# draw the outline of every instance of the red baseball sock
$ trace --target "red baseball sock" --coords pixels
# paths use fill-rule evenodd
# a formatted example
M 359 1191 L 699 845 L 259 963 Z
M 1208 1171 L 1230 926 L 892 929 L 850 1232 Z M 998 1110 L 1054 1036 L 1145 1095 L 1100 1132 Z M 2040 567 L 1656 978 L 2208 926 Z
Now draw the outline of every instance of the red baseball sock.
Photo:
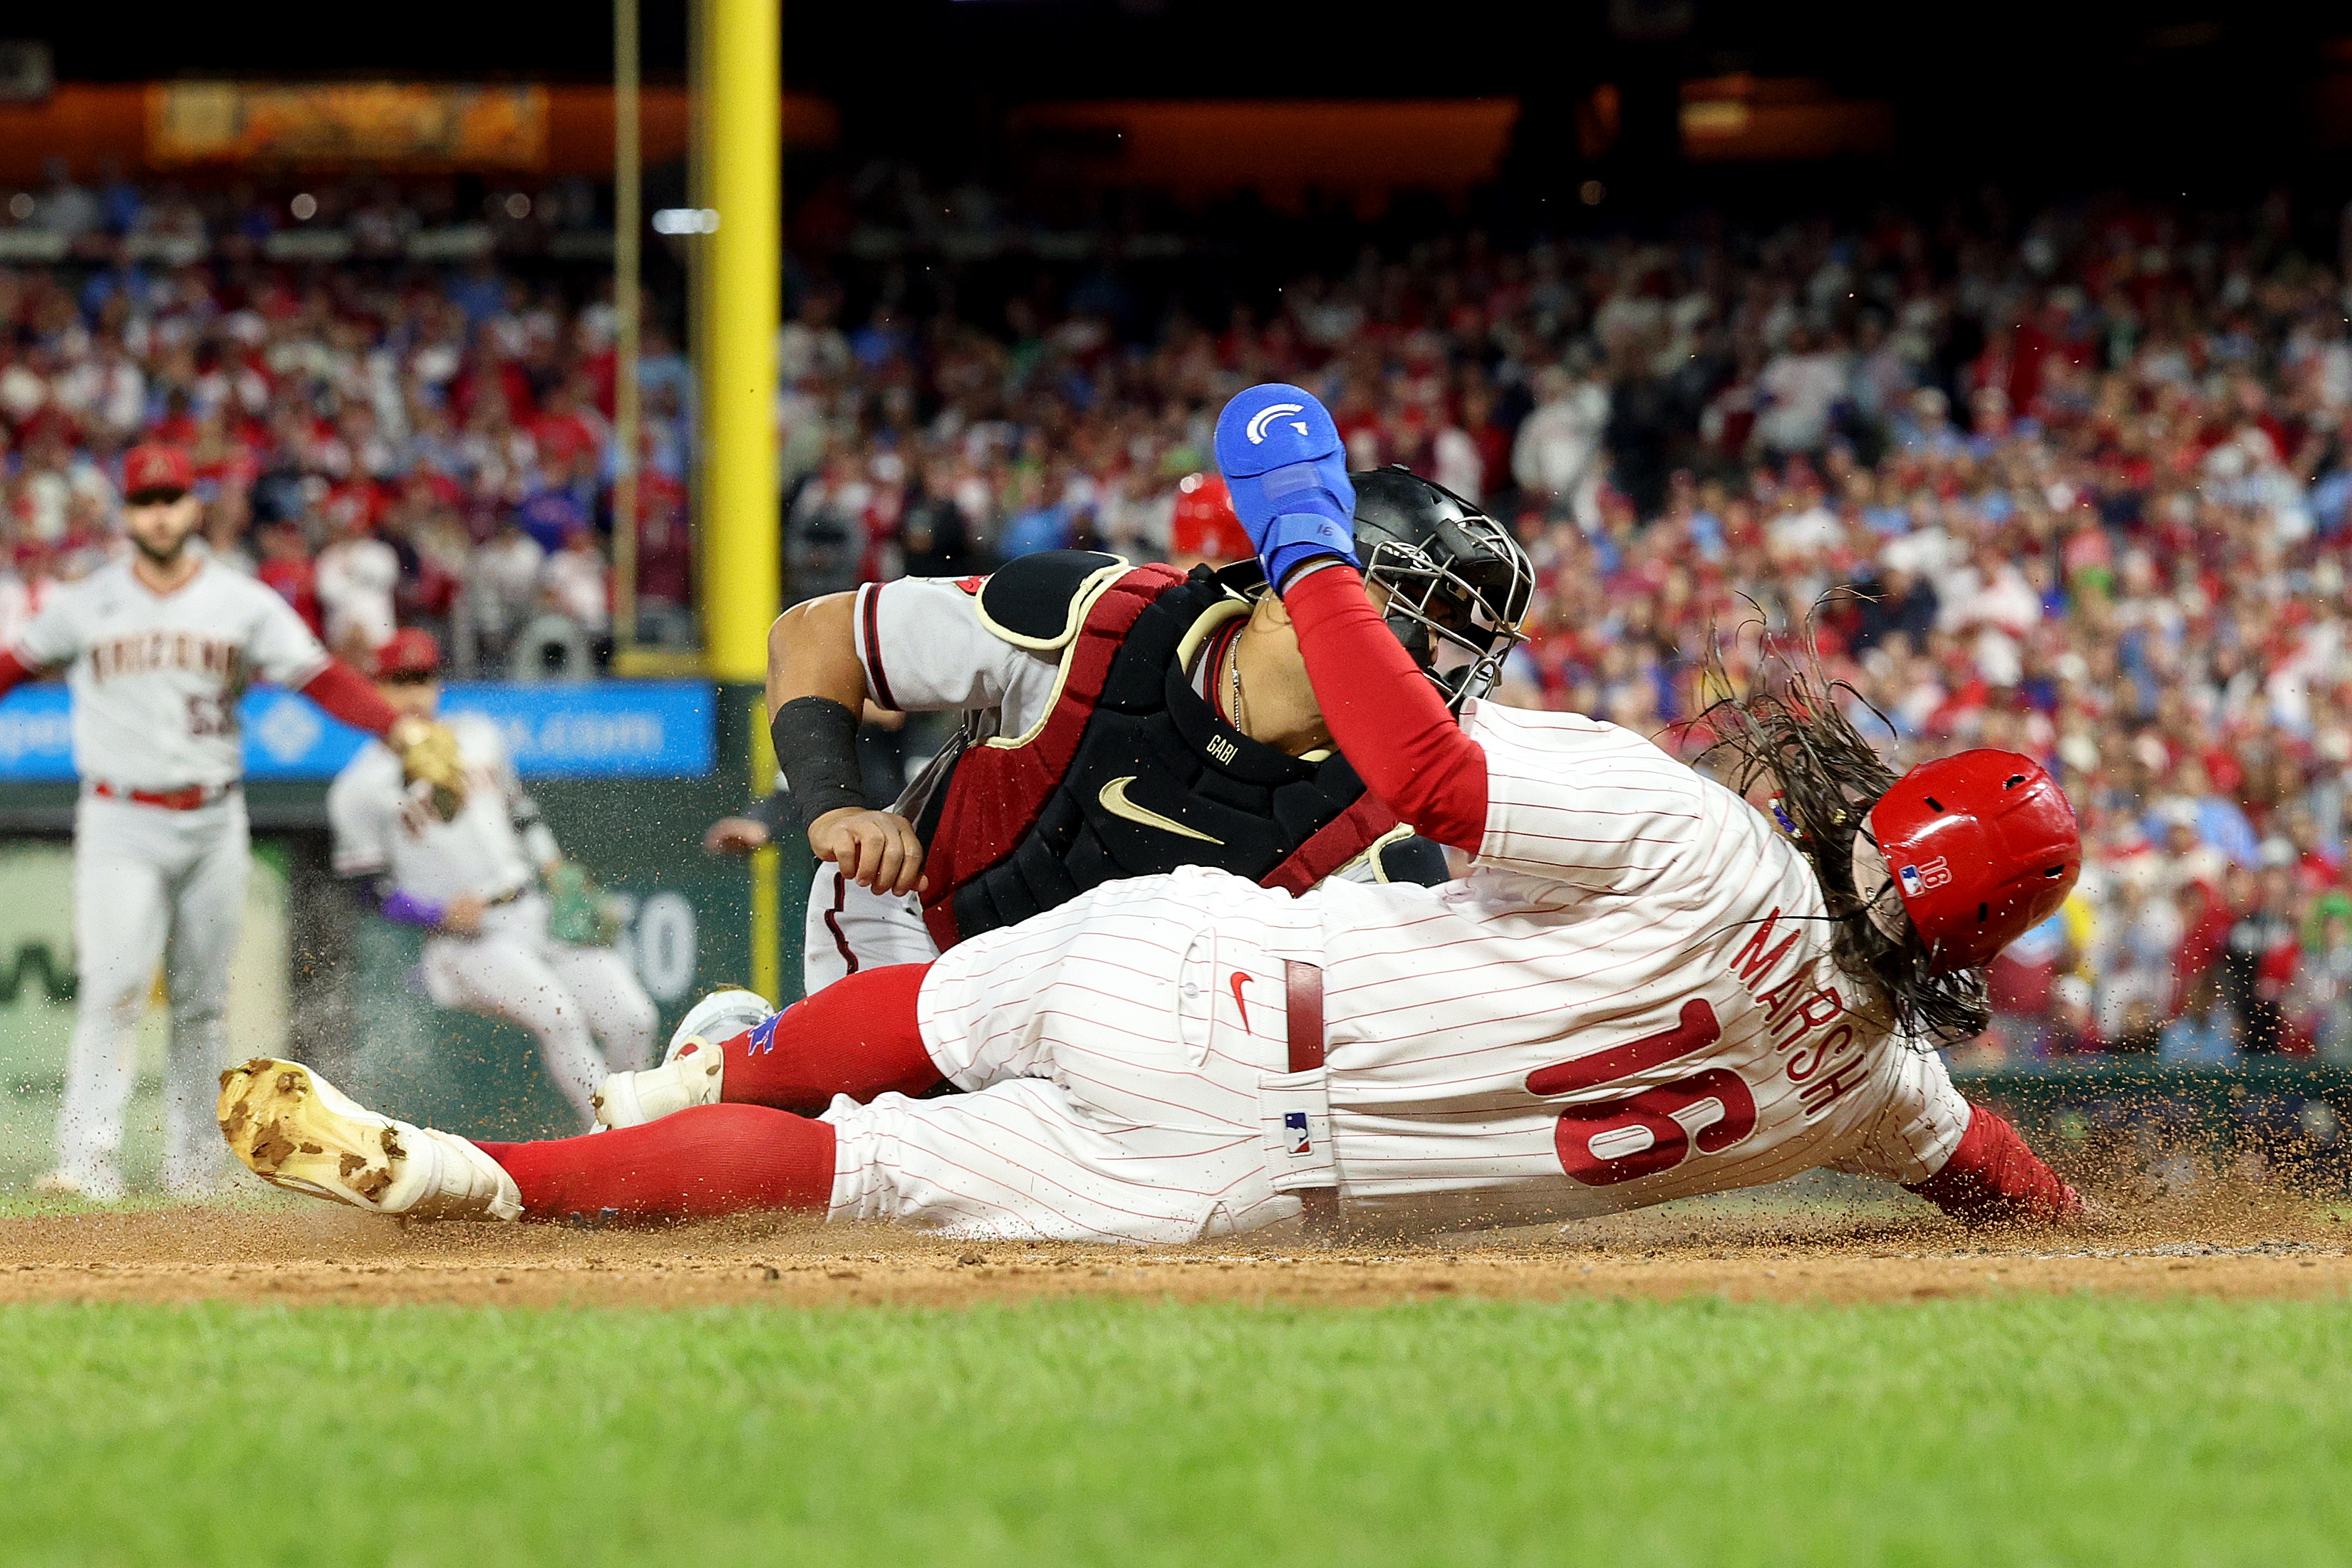
M 917 1095 L 939 1085 L 944 1078 L 925 1050 L 917 1027 L 916 998 L 929 964 L 888 966 L 851 975 L 786 1009 L 758 1029 L 719 1042 L 725 1062 L 720 1092 L 723 1102 L 819 1112 L 838 1093 L 865 1103 L 886 1091 Z
M 522 1195 L 526 1218 L 595 1218 L 608 1211 L 636 1218 L 698 1218 L 751 1210 L 826 1210 L 834 1180 L 835 1134 L 831 1124 L 761 1106 L 722 1104 L 688 1109 L 641 1125 L 571 1138 L 523 1143 L 477 1144 L 514 1177 Z

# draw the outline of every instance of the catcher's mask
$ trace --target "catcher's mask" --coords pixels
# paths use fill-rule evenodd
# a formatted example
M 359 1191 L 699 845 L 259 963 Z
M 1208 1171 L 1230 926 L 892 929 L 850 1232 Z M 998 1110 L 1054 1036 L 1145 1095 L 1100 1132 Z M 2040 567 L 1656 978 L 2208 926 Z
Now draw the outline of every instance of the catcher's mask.
M 1511 648 L 1524 639 L 1519 628 L 1529 605 L 1534 580 L 1530 560 L 1505 528 L 1474 504 L 1398 465 L 1349 476 L 1356 491 L 1355 539 L 1368 585 L 1378 584 L 1389 594 L 1383 611 L 1386 622 L 1437 687 L 1451 710 L 1492 690 Z

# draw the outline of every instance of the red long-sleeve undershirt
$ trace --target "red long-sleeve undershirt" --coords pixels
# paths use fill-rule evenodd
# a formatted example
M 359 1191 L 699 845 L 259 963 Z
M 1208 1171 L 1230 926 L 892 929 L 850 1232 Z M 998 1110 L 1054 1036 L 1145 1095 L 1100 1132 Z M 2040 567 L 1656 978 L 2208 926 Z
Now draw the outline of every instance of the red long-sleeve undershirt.
M 297 690 L 329 714 L 355 727 L 381 737 L 391 729 L 399 716 L 368 680 L 349 664 L 331 656 L 327 665 Z
M 2080 1214 L 2084 1204 L 2078 1194 L 2028 1146 L 2003 1116 L 1972 1102 L 1969 1126 L 1944 1166 L 1924 1182 L 1905 1186 L 1969 1225 L 2017 1222 L 2053 1223 Z
M 1373 794 L 1423 836 L 1475 853 L 1483 841 L 1487 808 L 1486 760 L 1482 747 L 1468 736 L 1371 605 L 1359 572 L 1342 563 L 1294 577 L 1282 596 L 1294 623 L 1313 689 L 1336 744 Z
M 326 666 L 297 690 L 331 716 L 368 733 L 381 737 L 389 731 L 398 716 L 367 679 L 344 661 L 330 657 Z M 0 650 L 0 696 L 40 673 L 26 664 L 14 650 Z

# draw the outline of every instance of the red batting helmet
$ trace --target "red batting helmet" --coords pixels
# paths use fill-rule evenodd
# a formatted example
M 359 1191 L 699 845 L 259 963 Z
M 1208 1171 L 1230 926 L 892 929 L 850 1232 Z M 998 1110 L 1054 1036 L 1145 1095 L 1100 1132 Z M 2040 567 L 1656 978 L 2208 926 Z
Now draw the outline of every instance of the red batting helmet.
M 183 448 L 162 443 L 145 443 L 132 447 L 125 456 L 123 491 L 125 497 L 136 497 L 143 493 L 167 491 L 184 493 L 194 487 L 194 476 L 191 459 Z
M 2082 864 L 2080 832 L 2073 810 L 2056 783 L 2037 762 L 2020 754 L 1981 747 L 1927 762 L 1907 770 L 1871 810 L 1867 820 L 1909 919 L 1930 950 L 1930 972 L 1948 973 L 1986 964 L 2012 940 L 2055 913 L 2074 883 Z
M 374 651 L 371 660 L 371 674 L 376 680 L 386 681 L 433 675 L 438 671 L 440 655 L 436 643 L 430 633 L 417 627 L 401 628 Z
M 1196 473 L 1185 476 L 1178 483 L 1171 533 L 1178 539 L 1196 542 L 1242 538 L 1245 537 L 1232 505 L 1229 489 L 1224 480 L 1214 473 Z

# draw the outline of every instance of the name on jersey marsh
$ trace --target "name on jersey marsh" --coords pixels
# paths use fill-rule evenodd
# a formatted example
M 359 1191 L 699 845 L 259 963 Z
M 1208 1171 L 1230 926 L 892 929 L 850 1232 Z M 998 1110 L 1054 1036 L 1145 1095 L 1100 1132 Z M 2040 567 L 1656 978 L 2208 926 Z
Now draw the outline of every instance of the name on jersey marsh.
M 1843 1021 L 1846 1007 L 1834 985 L 1815 985 L 1821 960 L 1809 953 L 1782 977 L 1773 977 L 1803 933 L 1792 925 L 1774 943 L 1780 909 L 1775 907 L 1757 926 L 1731 961 L 1737 978 L 1756 1004 L 1766 1009 L 1768 1034 L 1788 1082 L 1796 1086 L 1806 1120 L 1816 1119 L 1867 1077 L 1868 1060 L 1852 1021 Z

